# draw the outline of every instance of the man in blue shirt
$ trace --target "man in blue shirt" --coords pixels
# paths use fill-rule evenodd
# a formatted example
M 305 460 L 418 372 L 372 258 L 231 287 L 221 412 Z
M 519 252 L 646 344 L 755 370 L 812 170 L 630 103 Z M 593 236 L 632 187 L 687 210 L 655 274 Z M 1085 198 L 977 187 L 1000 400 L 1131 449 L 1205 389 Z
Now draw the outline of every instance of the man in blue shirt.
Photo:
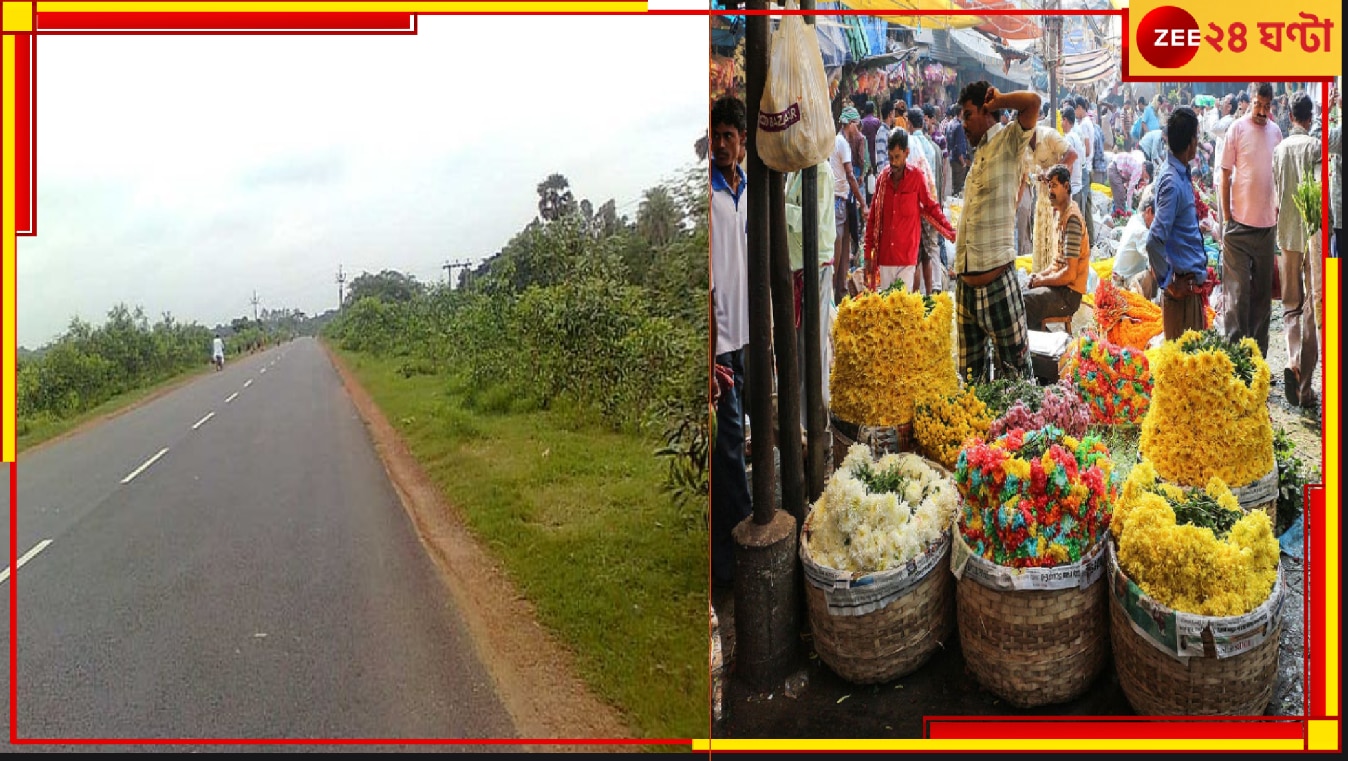
M 1156 181 L 1154 196 L 1155 210 L 1147 242 L 1147 255 L 1158 286 L 1163 290 L 1162 309 L 1165 340 L 1176 340 L 1187 330 L 1203 331 L 1206 327 L 1201 288 L 1206 278 L 1207 258 L 1199 229 L 1189 164 L 1196 154 L 1198 146 L 1198 118 L 1190 108 L 1178 108 L 1168 118 L 1166 133 L 1170 154 Z
M 948 111 L 950 118 L 945 127 L 945 133 L 952 175 L 951 191 L 953 195 L 961 195 L 971 162 L 970 146 L 959 118 L 959 104 L 952 104 Z

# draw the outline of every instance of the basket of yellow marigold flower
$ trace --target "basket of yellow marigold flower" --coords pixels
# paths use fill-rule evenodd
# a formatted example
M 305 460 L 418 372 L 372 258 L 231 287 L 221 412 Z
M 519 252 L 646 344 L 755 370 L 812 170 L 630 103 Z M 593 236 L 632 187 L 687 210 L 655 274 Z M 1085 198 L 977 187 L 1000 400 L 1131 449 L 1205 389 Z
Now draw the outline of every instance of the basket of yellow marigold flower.
M 973 439 L 986 437 L 994 418 L 986 405 L 976 394 L 973 388 L 949 394 L 931 394 L 922 397 L 917 406 L 913 427 L 915 447 L 918 453 L 950 470 L 954 470 L 965 443 Z
M 1144 460 L 1131 473 L 1113 515 L 1109 570 L 1110 628 L 1116 671 L 1126 697 L 1138 713 L 1156 715 L 1262 715 L 1271 701 L 1276 677 L 1284 590 L 1279 561 L 1279 547 L 1266 512 L 1243 512 L 1231 491 L 1216 477 L 1203 489 L 1183 488 L 1162 481 L 1150 463 Z
M 1212 478 L 1218 478 L 1229 488 L 1243 510 L 1264 510 L 1271 520 L 1276 518 L 1278 479 L 1273 446 L 1273 431 L 1267 407 L 1271 374 L 1253 339 L 1246 338 L 1233 345 L 1212 331 L 1186 331 L 1177 341 L 1168 341 L 1147 354 L 1153 378 L 1152 398 L 1142 421 L 1139 456 L 1150 461 L 1161 479 L 1181 487 L 1204 488 Z
M 958 387 L 952 340 L 953 304 L 949 294 L 926 296 L 906 291 L 900 283 L 881 293 L 868 292 L 845 299 L 839 307 L 833 328 L 834 351 L 830 379 L 830 411 L 834 439 L 834 463 L 840 463 L 853 443 L 865 443 L 878 452 L 910 452 L 913 421 L 918 396 L 932 392 L 954 392 Z

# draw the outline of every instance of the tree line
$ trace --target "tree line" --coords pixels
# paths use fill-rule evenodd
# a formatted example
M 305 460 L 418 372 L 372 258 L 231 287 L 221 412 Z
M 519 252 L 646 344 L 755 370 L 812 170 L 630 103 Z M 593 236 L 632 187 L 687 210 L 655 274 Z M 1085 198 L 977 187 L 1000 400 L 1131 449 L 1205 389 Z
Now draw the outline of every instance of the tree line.
M 60 420 L 77 416 L 123 393 L 152 385 L 209 363 L 213 337 L 217 333 L 224 335 L 228 355 L 268 346 L 298 333 L 304 325 L 303 314 L 286 310 L 264 315 L 265 319 L 238 318 L 227 328 L 221 326 L 213 330 L 195 323 L 182 323 L 166 312 L 152 325 L 142 307 L 119 304 L 111 309 L 103 325 L 96 327 L 76 316 L 62 335 L 37 351 L 22 351 L 17 364 L 16 411 L 20 435 L 37 416 Z
M 566 178 L 555 173 L 537 186 L 539 216 L 478 267 L 461 273 L 456 287 L 427 285 L 393 269 L 354 278 L 339 317 L 327 325 L 324 333 L 344 349 L 400 358 L 404 373 L 449 374 L 471 390 L 469 402 L 507 399 L 512 406 L 547 409 L 564 398 L 615 429 L 653 433 L 664 439 L 657 452 L 669 462 L 668 490 L 694 514 L 706 509 L 708 232 L 705 165 L 688 169 L 680 180 L 645 190 L 634 221 L 618 215 L 612 200 L 595 209 L 588 200 L 575 201 Z

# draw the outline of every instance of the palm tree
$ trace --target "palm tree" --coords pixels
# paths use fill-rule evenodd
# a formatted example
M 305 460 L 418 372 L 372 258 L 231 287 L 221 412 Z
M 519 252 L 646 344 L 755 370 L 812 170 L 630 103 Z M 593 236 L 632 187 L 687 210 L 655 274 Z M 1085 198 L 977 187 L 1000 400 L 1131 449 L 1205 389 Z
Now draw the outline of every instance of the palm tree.
M 653 247 L 663 246 L 671 242 L 679 231 L 682 221 L 680 208 L 665 186 L 657 186 L 646 191 L 637 216 L 637 233 Z
M 562 174 L 554 173 L 537 186 L 537 192 L 539 196 L 539 215 L 545 221 L 554 221 L 561 218 L 574 209 L 575 204 L 573 196 L 569 189 L 569 181 Z

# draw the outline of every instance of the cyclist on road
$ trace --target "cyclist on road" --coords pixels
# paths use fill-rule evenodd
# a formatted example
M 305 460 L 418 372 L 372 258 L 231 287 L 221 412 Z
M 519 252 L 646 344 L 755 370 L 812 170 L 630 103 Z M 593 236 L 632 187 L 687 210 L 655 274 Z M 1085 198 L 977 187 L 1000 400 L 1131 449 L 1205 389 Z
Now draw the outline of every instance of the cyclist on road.
M 214 337 L 213 344 L 213 361 L 218 371 L 223 369 L 224 353 L 224 346 L 222 338 L 218 334 Z

